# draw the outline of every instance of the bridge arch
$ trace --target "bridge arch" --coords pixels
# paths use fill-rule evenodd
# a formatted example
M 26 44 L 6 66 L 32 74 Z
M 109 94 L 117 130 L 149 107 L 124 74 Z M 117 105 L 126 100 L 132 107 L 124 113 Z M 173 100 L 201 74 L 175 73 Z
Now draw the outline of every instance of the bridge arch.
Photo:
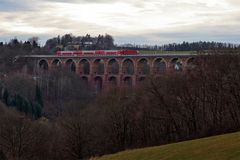
M 137 79 L 137 84 L 141 86 L 143 83 L 144 85 L 144 83 L 146 80 L 147 79 L 146 76 L 142 76 L 138 78 Z
M 116 76 L 112 76 L 108 78 L 108 82 L 110 86 L 115 87 L 117 86 L 117 77 Z
M 192 69 L 196 67 L 196 59 L 192 57 L 191 57 L 187 59 L 186 58 L 185 64 L 185 68 L 188 69 Z
M 79 74 L 82 75 L 89 75 L 90 73 L 90 63 L 88 59 L 81 59 L 79 62 L 78 66 L 79 68 Z
M 42 59 L 40 60 L 39 60 L 38 64 L 38 68 L 39 68 L 44 71 L 47 71 L 49 69 L 49 65 L 47 60 L 46 59 Z
M 135 72 L 135 68 L 134 61 L 132 59 L 128 58 L 127 58 L 123 60 L 122 63 L 122 73 L 126 75 L 133 75 Z
M 140 82 L 142 82 L 146 80 L 146 77 L 142 76 L 143 77 L 139 77 L 138 80 Z
M 89 83 L 88 77 L 87 76 L 83 76 L 82 75 L 81 80 L 83 83 L 83 84 L 88 85 Z
M 142 58 L 138 60 L 137 63 L 137 68 L 138 74 L 142 75 L 146 75 L 150 74 L 150 69 L 149 60 L 146 58 Z
M 61 68 L 62 66 L 62 61 L 59 59 L 54 59 L 51 64 L 53 65 L 50 65 L 54 68 L 52 69 Z
M 66 59 L 65 65 L 66 69 L 72 72 L 76 72 L 76 64 L 74 60 L 72 59 L 68 59 L 67 61 Z
M 173 70 L 178 71 L 182 71 L 183 69 L 183 62 L 181 58 L 174 57 L 176 58 L 172 58 L 170 61 L 170 69 Z
M 130 76 L 126 76 L 123 78 L 123 82 L 124 86 L 128 87 L 132 87 L 133 85 L 133 78 Z
M 95 59 L 93 62 L 93 73 L 99 75 L 103 75 L 104 73 L 105 65 L 103 59 Z
M 189 57 L 191 58 L 186 59 L 186 64 L 189 65 L 193 65 L 196 59 L 193 57 Z
M 94 83 L 95 91 L 98 93 L 102 91 L 103 85 L 103 78 L 100 76 L 96 76 L 94 79 Z
M 153 64 L 152 65 L 153 69 L 153 73 L 156 74 L 161 74 L 165 72 L 167 67 L 167 63 L 166 63 L 165 59 L 161 58 L 157 58 L 153 60 Z
M 107 73 L 110 74 L 115 75 L 119 74 L 119 67 L 120 69 L 119 64 L 118 60 L 114 59 L 110 59 L 107 63 Z

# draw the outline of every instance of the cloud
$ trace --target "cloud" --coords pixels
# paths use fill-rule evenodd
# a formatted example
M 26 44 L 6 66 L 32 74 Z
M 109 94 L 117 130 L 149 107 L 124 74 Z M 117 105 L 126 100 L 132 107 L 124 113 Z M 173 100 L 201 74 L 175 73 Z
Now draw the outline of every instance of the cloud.
M 240 5 L 240 1 L 238 0 L 225 0 L 228 2 L 235 5 Z
M 38 36 L 43 39 L 47 37 L 55 36 L 59 34 L 72 33 L 76 35 L 84 35 L 88 33 L 95 35 L 109 33 L 116 37 L 116 42 L 131 41 L 146 43 L 158 43 L 188 40 L 210 40 L 215 39 L 240 42 L 236 35 L 238 35 L 240 26 L 240 3 L 236 0 L 182 0 L 147 0 L 124 0 L 120 1 L 112 0 L 35 0 L 0 0 L 0 41 L 8 37 L 15 36 L 23 38 L 29 36 Z

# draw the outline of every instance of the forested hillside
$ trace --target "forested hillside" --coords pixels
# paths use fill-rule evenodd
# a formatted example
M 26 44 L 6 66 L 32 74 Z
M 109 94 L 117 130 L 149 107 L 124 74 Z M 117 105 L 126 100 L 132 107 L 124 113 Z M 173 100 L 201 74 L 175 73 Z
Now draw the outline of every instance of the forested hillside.
M 240 131 L 240 101 L 240 58 L 239 54 L 200 55 L 192 67 L 188 68 L 185 72 L 176 72 L 166 73 L 157 78 L 148 77 L 141 87 L 135 88 L 116 89 L 96 95 L 82 82 L 78 76 L 63 69 L 58 71 L 48 72 L 42 73 L 41 78 L 35 79 L 31 76 L 19 74 L 12 72 L 1 78 L 1 91 L 0 98 L 3 108 L 0 112 L 0 152 L 5 159 L 34 160 L 43 159 L 47 160 L 58 159 L 81 159 L 110 154 L 130 149 L 154 146 L 236 131 Z

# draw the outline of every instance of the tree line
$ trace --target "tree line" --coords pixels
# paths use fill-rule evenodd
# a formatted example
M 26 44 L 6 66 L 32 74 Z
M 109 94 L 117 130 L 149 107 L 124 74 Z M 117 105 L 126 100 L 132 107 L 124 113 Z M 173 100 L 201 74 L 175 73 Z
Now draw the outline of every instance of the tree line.
M 230 49 L 239 49 L 240 47 L 240 45 L 233 44 L 229 43 L 215 42 L 211 42 L 201 41 L 199 42 L 194 42 L 188 43 L 190 42 L 184 42 L 179 44 L 173 43 L 174 44 L 163 45 L 162 48 L 163 50 L 170 51 L 196 51 L 209 50 L 213 50 Z
M 129 44 L 117 45 L 117 48 L 122 49 L 128 49 L 145 50 L 164 51 L 198 51 L 215 50 L 234 50 L 232 49 L 238 50 L 240 49 L 240 45 L 238 44 L 227 43 L 217 42 L 209 42 L 205 41 L 193 42 L 185 42 L 185 41 L 181 43 L 174 43 L 159 45 L 141 45 Z
M 223 50 L 225 52 L 230 50 L 230 51 L 234 50 L 239 52 L 240 46 L 239 44 L 224 43 L 218 42 L 208 42 L 204 41 L 194 42 L 187 42 L 177 43 L 158 45 L 144 45 L 126 44 L 120 45 L 114 43 L 114 37 L 108 34 L 104 35 L 92 36 L 88 34 L 84 36 L 76 36 L 72 34 L 64 34 L 66 35 L 54 37 L 47 40 L 44 46 L 40 46 L 38 37 L 32 37 L 25 41 L 18 40 L 17 38 L 14 38 L 8 42 L 0 42 L 0 51 L 1 65 L 3 62 L 9 66 L 0 68 L 9 68 L 13 61 L 15 56 L 22 55 L 41 55 L 56 54 L 57 51 L 62 50 L 60 51 L 69 50 L 100 50 L 123 49 L 144 50 L 155 51 L 199 51 L 199 52 L 211 50 L 219 51 Z
M 14 71 L 14 64 L 15 58 L 16 56 L 27 55 L 46 54 L 47 54 L 47 51 L 39 45 L 37 37 L 32 37 L 31 39 L 30 37 L 27 41 L 23 41 L 16 39 L 18 38 L 14 38 L 8 42 L 2 43 L 4 42 L 0 42 L 0 72 L 1 76 L 4 74 L 11 72 L 13 69 Z
M 194 51 L 213 50 L 240 49 L 240 45 L 238 44 L 227 43 L 217 42 L 212 41 L 212 42 L 203 41 L 195 42 L 190 42 L 174 43 L 159 45 L 139 45 L 128 43 L 130 44 L 121 44 L 123 45 L 114 44 L 114 37 L 108 34 L 104 35 L 99 35 L 96 37 L 92 37 L 89 33 L 85 36 L 75 36 L 72 34 L 65 34 L 65 35 L 52 38 L 47 40 L 45 46 L 47 48 L 53 52 L 54 54 L 56 50 L 101 50 L 122 49 L 147 50 L 151 50 L 158 51 L 156 50 L 165 51 Z
M 60 159 L 70 159 L 74 160 L 85 159 L 135 148 L 139 148 L 164 144 L 219 134 L 236 131 L 240 130 L 240 54 L 217 54 L 211 55 L 199 56 L 191 66 L 184 72 L 170 73 L 166 73 L 157 78 L 150 77 L 143 83 L 141 87 L 134 89 L 114 89 L 96 96 L 87 93 L 88 89 L 84 90 L 78 87 L 81 83 L 77 77 L 63 71 L 48 75 L 43 74 L 44 78 L 38 81 L 44 102 L 44 116 L 37 120 L 33 119 L 27 115 L 17 112 L 12 108 L 8 108 L 1 104 L 0 109 L 0 157 L 5 160 L 16 159 L 21 160 Z M 33 87 L 20 87 L 19 91 L 23 96 L 35 98 L 33 92 L 37 92 L 33 84 Z M 20 85 L 9 83 L 9 90 L 15 90 Z M 50 115 L 53 111 L 51 105 L 55 104 L 54 108 L 61 114 Z
M 58 50 L 108 50 L 113 49 L 115 48 L 114 41 L 113 37 L 112 36 L 108 34 L 104 35 L 98 35 L 97 37 L 93 37 L 89 34 L 88 34 L 85 36 L 75 36 L 71 34 L 64 34 L 66 35 L 54 37 L 50 39 L 47 40 L 45 45 L 44 47 L 51 51 L 49 52 L 55 53 L 57 49 Z

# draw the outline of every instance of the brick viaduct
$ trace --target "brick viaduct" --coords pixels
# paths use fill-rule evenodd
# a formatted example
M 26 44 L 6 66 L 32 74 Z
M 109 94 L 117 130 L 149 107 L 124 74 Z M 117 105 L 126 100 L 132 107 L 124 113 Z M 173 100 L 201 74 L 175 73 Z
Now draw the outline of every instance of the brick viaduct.
M 179 71 L 185 71 L 193 62 L 197 55 L 191 54 L 175 54 L 177 55 L 169 54 L 158 54 L 144 55 L 95 55 L 67 56 L 45 55 L 38 55 L 22 56 L 17 58 L 17 62 L 22 60 L 26 63 L 33 62 L 36 69 L 36 71 L 45 71 L 54 70 L 60 68 L 64 68 L 70 71 L 74 72 L 79 75 L 82 80 L 98 90 L 110 86 L 115 86 L 119 87 L 128 86 L 134 87 L 143 82 L 147 76 L 155 76 L 153 77 L 161 76 L 164 72 Z

